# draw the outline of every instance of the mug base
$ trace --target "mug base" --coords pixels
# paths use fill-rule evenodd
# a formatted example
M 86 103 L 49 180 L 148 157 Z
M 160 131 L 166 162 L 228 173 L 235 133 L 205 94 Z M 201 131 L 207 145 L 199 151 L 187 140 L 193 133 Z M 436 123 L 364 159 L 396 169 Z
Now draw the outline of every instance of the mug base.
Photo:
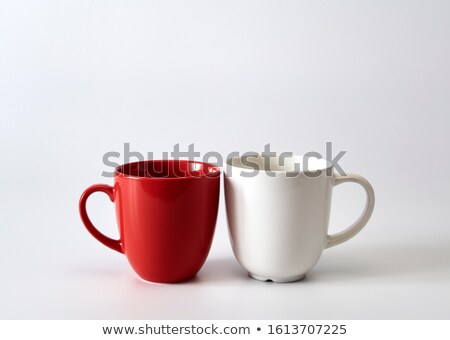
M 249 273 L 249 276 L 256 280 L 261 281 L 267 282 L 284 283 L 294 282 L 303 280 L 306 276 L 306 274 L 303 274 L 299 276 L 284 278 L 273 278 L 260 276 Z
M 135 276 L 141 281 L 148 284 L 161 285 L 180 284 L 190 281 L 192 281 L 196 279 L 197 278 L 197 274 L 195 274 L 186 278 L 175 280 L 161 280 L 147 279 L 142 277 L 137 274 Z

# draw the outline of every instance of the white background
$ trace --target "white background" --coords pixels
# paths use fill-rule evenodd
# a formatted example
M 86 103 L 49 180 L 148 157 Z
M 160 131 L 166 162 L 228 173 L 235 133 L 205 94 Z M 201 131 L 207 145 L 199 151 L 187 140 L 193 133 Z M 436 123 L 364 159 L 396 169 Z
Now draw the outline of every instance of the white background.
M 446 1 L 1 1 L 0 6 L 0 213 L 0 318 L 147 319 L 203 318 L 338 319 L 430 318 L 450 319 L 450 162 L 448 154 L 450 118 L 450 3 Z M 327 251 L 305 281 L 289 284 L 274 284 L 251 280 L 235 260 L 229 244 L 223 199 L 210 256 L 195 280 L 177 285 L 152 285 L 138 280 L 123 256 L 106 248 L 90 236 L 79 219 L 77 205 L 81 192 L 92 183 L 112 183 L 112 179 L 102 177 L 102 155 L 109 151 L 122 152 L 126 141 L 135 152 L 154 152 L 156 158 L 179 142 L 184 151 L 193 142 L 199 152 L 218 151 L 225 157 L 230 151 L 261 151 L 267 142 L 275 152 L 290 151 L 299 154 L 311 151 L 325 152 L 325 141 L 333 142 L 334 151 L 348 151 L 340 163 L 346 171 L 363 174 L 374 186 L 377 206 L 367 227 L 351 241 Z M 330 231 L 335 232 L 352 223 L 364 206 L 364 194 L 358 186 L 348 184 L 335 188 Z M 93 220 L 108 235 L 117 236 L 113 206 L 105 195 L 94 195 L 88 203 Z

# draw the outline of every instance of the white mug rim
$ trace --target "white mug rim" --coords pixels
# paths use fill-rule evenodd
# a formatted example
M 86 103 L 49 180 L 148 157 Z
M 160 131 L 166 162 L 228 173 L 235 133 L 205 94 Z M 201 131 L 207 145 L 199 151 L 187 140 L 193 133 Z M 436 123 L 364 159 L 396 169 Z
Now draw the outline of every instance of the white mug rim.
M 303 169 L 303 161 L 306 156 L 304 155 L 292 155 L 284 157 L 283 158 L 288 161 L 294 160 L 298 161 L 293 164 L 300 164 L 300 169 L 287 169 L 279 168 L 285 165 L 277 165 L 273 167 L 271 162 L 269 165 L 270 169 L 266 169 L 261 166 L 257 167 L 253 167 L 247 166 L 242 164 L 242 159 L 247 158 L 255 158 L 259 161 L 264 159 L 263 153 L 254 153 L 256 154 L 242 155 L 228 158 L 226 161 L 226 168 L 229 166 L 240 170 L 246 172 L 259 172 L 257 173 L 270 172 L 284 174 L 314 173 L 318 171 L 326 171 L 333 167 L 333 163 L 327 160 L 322 158 L 321 159 L 312 156 L 308 156 L 308 169 Z M 279 161 L 282 154 L 270 157 Z M 235 160 L 239 160 L 239 164 L 235 164 Z M 310 168 L 310 161 L 314 163 Z

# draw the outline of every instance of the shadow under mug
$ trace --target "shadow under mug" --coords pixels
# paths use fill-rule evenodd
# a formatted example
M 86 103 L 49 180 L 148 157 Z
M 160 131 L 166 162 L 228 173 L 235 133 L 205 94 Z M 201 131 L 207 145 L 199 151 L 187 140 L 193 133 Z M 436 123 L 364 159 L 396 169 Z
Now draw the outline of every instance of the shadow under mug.
M 99 241 L 108 247 L 126 255 L 127 259 L 134 270 L 141 278 L 147 281 L 162 283 L 173 283 L 187 280 L 195 276 L 207 258 L 213 238 L 217 216 L 220 190 L 220 169 L 212 164 L 183 160 L 154 160 L 126 164 L 115 168 L 114 185 L 97 184 L 87 188 L 81 196 L 79 203 L 80 216 L 87 230 Z M 115 203 L 115 207 L 120 239 L 114 240 L 104 235 L 93 225 L 88 216 L 86 206 L 87 199 L 93 192 L 102 192 L 108 195 L 111 201 Z
M 334 173 L 331 164 L 325 160 L 320 160 L 313 158 L 305 160 L 304 156 L 282 157 L 272 157 L 267 161 L 268 157 L 259 156 L 237 157 L 228 159 L 225 174 L 225 194 L 229 234 L 234 254 L 240 265 L 249 272 L 250 276 L 258 280 L 280 282 L 289 282 L 301 280 L 312 269 L 319 259 L 323 250 L 341 243 L 353 237 L 366 225 L 373 211 L 375 198 L 373 189 L 367 180 L 358 175 L 352 174 L 341 176 Z M 332 188 L 344 182 L 353 182 L 361 185 L 365 190 L 367 199 L 365 209 L 355 223 L 343 231 L 333 235 L 328 235 L 328 225 L 331 206 Z

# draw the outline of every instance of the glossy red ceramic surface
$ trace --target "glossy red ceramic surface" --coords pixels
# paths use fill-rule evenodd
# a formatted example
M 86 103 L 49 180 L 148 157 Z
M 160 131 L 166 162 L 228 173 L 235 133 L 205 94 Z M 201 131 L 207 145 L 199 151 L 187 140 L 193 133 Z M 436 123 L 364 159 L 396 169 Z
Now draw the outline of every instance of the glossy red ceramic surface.
M 97 240 L 116 251 L 124 253 L 136 273 L 145 280 L 155 282 L 180 282 L 195 276 L 202 266 L 209 252 L 214 232 L 218 209 L 220 182 L 220 169 L 210 164 L 198 162 L 178 160 L 163 160 L 131 163 L 117 167 L 115 174 L 114 187 L 101 184 L 91 186 L 82 194 L 79 204 L 80 216 L 87 229 Z M 115 204 L 116 214 L 121 240 L 114 240 L 104 235 L 95 228 L 87 215 L 86 202 L 89 196 L 97 190 L 106 193 Z

